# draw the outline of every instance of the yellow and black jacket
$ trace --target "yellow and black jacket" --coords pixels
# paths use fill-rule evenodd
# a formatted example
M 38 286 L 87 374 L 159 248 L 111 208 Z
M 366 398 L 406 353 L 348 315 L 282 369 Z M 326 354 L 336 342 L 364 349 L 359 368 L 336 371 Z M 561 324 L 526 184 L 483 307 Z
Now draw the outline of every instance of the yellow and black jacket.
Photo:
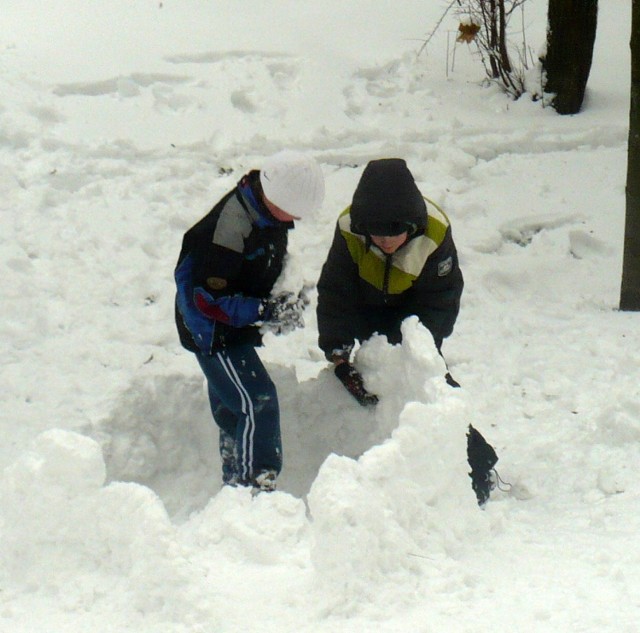
M 318 316 L 319 345 L 329 360 L 336 350 L 350 349 L 356 340 L 363 341 L 375 333 L 386 335 L 390 343 L 398 343 L 401 339 L 400 325 L 405 318 L 415 314 L 430 331 L 439 350 L 443 339 L 451 333 L 459 311 L 463 280 L 448 218 L 436 204 L 425 199 L 428 204 L 419 223 L 404 245 L 388 256 L 375 246 L 367 234 L 358 230 L 358 224 L 353 222 L 350 206 L 339 216 L 333 241 L 318 283 Z

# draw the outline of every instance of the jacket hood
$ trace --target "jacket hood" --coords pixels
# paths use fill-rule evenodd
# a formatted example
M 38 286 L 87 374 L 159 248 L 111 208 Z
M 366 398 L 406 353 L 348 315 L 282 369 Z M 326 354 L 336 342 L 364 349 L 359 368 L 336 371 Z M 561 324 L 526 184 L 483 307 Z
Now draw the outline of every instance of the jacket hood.
M 426 227 L 427 219 L 426 204 L 405 161 L 398 158 L 371 160 L 367 165 L 356 188 L 351 205 L 351 227 L 354 232 L 367 235 L 396 235 L 408 230 L 410 234 Z

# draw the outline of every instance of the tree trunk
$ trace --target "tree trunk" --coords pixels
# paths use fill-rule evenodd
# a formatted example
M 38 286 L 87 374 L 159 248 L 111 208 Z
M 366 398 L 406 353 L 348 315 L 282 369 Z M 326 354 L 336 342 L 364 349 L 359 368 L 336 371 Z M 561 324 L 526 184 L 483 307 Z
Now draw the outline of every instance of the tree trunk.
M 631 64 L 631 88 L 628 148 L 628 164 L 626 188 L 626 213 L 622 279 L 620 303 L 620 309 L 627 311 L 640 311 L 640 0 L 633 0 L 632 9 Z
M 544 92 L 555 94 L 551 105 L 560 114 L 575 114 L 579 111 L 583 103 L 587 81 L 590 72 L 596 35 L 598 0 L 549 0 L 547 34 L 547 51 L 542 61 L 546 76 Z
M 485 24 L 489 25 L 488 41 L 489 45 L 489 58 L 493 78 L 496 79 L 500 77 L 498 58 L 498 33 L 496 15 L 496 0 L 489 0 L 489 13 L 488 18 L 485 18 Z M 482 4 L 484 14 L 485 11 L 484 4 Z

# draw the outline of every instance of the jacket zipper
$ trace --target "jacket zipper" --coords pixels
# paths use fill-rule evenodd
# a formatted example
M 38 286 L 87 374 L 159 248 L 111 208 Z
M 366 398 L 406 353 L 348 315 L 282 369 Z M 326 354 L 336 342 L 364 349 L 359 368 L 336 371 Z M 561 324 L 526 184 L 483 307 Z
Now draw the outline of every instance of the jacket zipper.
M 383 299 L 385 304 L 387 303 L 388 293 L 389 280 L 391 268 L 392 261 L 392 254 L 385 256 L 385 266 L 383 284 Z

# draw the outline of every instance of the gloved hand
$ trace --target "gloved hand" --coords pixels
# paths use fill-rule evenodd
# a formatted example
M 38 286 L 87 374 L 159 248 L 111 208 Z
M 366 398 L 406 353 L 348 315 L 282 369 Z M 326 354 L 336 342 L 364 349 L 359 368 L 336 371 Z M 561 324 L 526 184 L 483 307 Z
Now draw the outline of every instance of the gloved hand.
M 336 376 L 343 384 L 347 390 L 358 402 L 361 406 L 373 406 L 377 404 L 379 400 L 378 396 L 369 392 L 364 388 L 363 379 L 360 373 L 356 370 L 354 366 L 347 362 L 343 362 L 335 366 L 334 372 Z
M 263 302 L 261 317 L 263 321 L 262 330 L 272 332 L 277 335 L 282 334 L 287 334 L 295 329 L 304 327 L 303 311 L 305 306 L 305 301 L 300 295 L 296 296 L 291 292 L 282 292 Z

